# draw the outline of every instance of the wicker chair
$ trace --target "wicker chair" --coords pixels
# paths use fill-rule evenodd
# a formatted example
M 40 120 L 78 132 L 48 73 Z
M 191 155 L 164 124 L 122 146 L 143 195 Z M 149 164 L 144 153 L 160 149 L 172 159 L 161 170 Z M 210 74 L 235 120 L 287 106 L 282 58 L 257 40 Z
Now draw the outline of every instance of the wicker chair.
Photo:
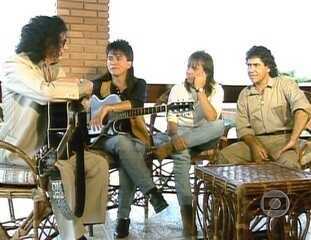
M 213 145 L 204 145 L 190 150 L 191 156 L 191 163 L 194 167 L 194 165 L 204 163 L 201 161 L 206 161 L 206 164 L 212 164 L 216 162 L 218 154 L 220 150 L 228 145 L 228 141 L 227 136 L 229 131 L 232 126 L 229 123 L 225 128 L 224 134 L 219 140 L 218 142 Z M 152 161 L 153 165 L 152 173 L 155 184 L 161 189 L 163 193 L 176 193 L 175 185 L 174 180 L 174 175 L 172 170 L 173 161 L 170 156 L 166 159 L 159 161 Z M 156 118 L 160 117 L 156 114 L 152 114 L 150 120 L 150 124 L 148 124 L 149 129 L 151 136 L 162 131 L 155 127 Z M 168 98 L 171 88 L 168 88 L 158 99 L 156 102 L 156 105 L 167 104 Z M 193 170 L 190 174 L 190 178 L 193 186 L 194 180 L 194 174 Z M 157 159 L 153 155 L 153 160 Z
M 32 159 L 24 152 L 20 149 L 4 141 L 0 141 L 0 148 L 11 152 L 19 158 L 25 161 L 28 167 L 13 166 L 4 164 L 0 165 L 0 198 L 6 198 L 8 202 L 8 206 L 10 215 L 10 219 L 4 222 L 0 222 L 0 240 L 17 239 L 53 239 L 59 234 L 56 226 L 54 217 L 44 189 L 44 180 L 38 177 L 36 169 L 34 165 L 34 159 Z M 15 211 L 13 201 L 15 198 L 33 199 L 33 208 L 31 212 L 27 217 L 17 218 L 15 216 Z
M 304 140 L 305 140 L 300 149 L 299 153 L 299 157 L 301 168 L 304 170 L 311 170 L 311 159 L 302 158 L 306 155 L 307 151 L 307 149 L 311 149 L 311 144 L 310 137 L 308 137 L 303 139 Z M 311 133 L 311 121 L 310 119 L 305 129 L 310 135 Z M 311 104 L 311 92 L 307 91 L 304 91 L 304 93 Z

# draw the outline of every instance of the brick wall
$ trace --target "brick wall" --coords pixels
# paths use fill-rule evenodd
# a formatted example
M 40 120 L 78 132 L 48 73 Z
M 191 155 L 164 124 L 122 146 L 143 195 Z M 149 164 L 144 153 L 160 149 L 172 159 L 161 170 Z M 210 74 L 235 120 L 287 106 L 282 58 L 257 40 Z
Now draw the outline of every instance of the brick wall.
M 109 34 L 108 18 L 109 0 L 57 0 L 57 13 L 66 21 L 68 28 L 68 40 L 64 56 L 61 61 L 61 63 L 68 76 L 91 78 L 105 71 L 105 65 L 106 61 L 105 50 L 108 42 Z

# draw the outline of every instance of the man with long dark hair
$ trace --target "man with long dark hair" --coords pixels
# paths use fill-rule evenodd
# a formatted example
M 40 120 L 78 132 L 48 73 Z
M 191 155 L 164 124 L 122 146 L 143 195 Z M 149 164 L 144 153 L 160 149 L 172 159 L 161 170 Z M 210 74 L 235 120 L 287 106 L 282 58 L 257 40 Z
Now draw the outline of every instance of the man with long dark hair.
M 164 142 L 169 141 L 168 136 L 171 138 L 171 142 L 158 147 L 154 152 L 161 160 L 170 154 L 174 160 L 175 185 L 183 223 L 183 231 L 185 238 L 196 234 L 195 222 L 193 222 L 192 207 L 192 195 L 189 176 L 189 172 L 191 164 L 191 159 L 190 152 L 205 149 L 209 146 L 212 147 L 219 139 L 222 135 L 224 130 L 223 120 L 218 120 L 222 109 L 223 95 L 223 89 L 214 79 L 214 67 L 212 57 L 207 53 L 203 51 L 196 51 L 189 58 L 185 81 L 181 84 L 175 85 L 171 90 L 168 99 L 168 103 L 184 101 L 192 101 L 196 104 L 194 111 L 180 114 L 172 113 L 168 114 L 167 136 L 162 134 L 154 136 L 154 142 L 158 145 Z
M 310 105 L 306 97 L 294 81 L 283 76 L 279 75 L 276 63 L 270 50 L 263 46 L 254 46 L 246 53 L 246 62 L 248 70 L 248 74 L 252 84 L 242 90 L 238 98 L 236 123 L 238 136 L 242 141 L 231 145 L 222 150 L 219 157 L 219 162 L 226 163 L 240 163 L 253 162 L 260 163 L 266 161 L 276 161 L 288 167 L 296 168 L 300 168 L 298 149 L 299 137 L 307 122 L 310 116 Z
M 93 88 L 92 81 L 65 78 L 57 64 L 63 52 L 67 37 L 66 34 L 67 30 L 66 25 L 60 17 L 37 16 L 33 18 L 22 29 L 20 41 L 16 49 L 16 54 L 5 62 L 3 66 L 4 76 L 2 80 L 4 119 L 4 123 L 0 132 L 0 138 L 20 148 L 32 157 L 45 143 L 47 130 L 47 102 L 57 99 L 70 99 L 77 100 L 82 97 L 91 95 Z M 106 159 L 86 151 L 85 155 L 86 189 L 86 201 L 83 217 L 68 220 L 63 216 L 57 206 L 52 202 L 53 209 L 62 240 L 80 239 L 85 239 L 83 222 L 104 222 L 105 218 L 107 193 L 108 164 Z M 71 206 L 74 202 L 75 191 L 73 187 L 75 183 L 75 156 L 65 161 L 58 161 L 56 164 L 61 173 L 64 184 L 67 200 Z M 23 161 L 15 158 L 14 154 L 10 154 L 6 151 L 0 150 L 0 162 L 11 165 L 26 165 Z
M 122 134 L 111 136 L 101 135 L 93 147 L 99 149 L 109 152 L 114 156 L 114 160 L 119 164 L 119 177 L 120 189 L 118 197 L 119 201 L 118 209 L 117 224 L 115 234 L 116 238 L 123 238 L 129 235 L 129 227 L 130 221 L 129 216 L 136 187 L 140 189 L 143 194 L 150 196 L 150 201 L 156 213 L 160 212 L 168 206 L 161 193 L 158 191 L 153 182 L 149 170 L 144 162 L 146 145 L 149 139 L 136 133 L 145 131 L 145 126 L 142 118 L 137 117 L 134 119 L 130 119 L 122 121 Z M 103 119 L 110 113 L 115 112 L 120 112 L 137 107 L 143 107 L 145 98 L 146 82 L 142 79 L 134 77 L 133 60 L 133 52 L 132 48 L 126 40 L 117 40 L 108 44 L 106 52 L 108 73 L 94 81 L 94 93 L 100 97 L 105 97 L 110 94 L 115 94 L 119 95 L 121 102 L 103 106 L 96 116 L 91 119 L 91 126 L 101 128 Z M 140 123 L 135 121 L 141 119 Z

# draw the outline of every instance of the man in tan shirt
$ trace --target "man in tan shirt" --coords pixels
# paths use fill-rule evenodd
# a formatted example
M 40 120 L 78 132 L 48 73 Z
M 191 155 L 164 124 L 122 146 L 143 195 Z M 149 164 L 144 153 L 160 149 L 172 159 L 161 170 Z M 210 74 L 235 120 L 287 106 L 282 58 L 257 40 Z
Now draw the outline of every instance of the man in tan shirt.
M 295 82 L 283 76 L 279 75 L 274 58 L 269 49 L 262 46 L 254 46 L 246 53 L 246 61 L 248 69 L 248 75 L 253 84 L 243 89 L 238 98 L 236 123 L 237 129 L 237 134 L 241 141 L 227 147 L 220 152 L 219 159 L 219 163 L 241 163 L 252 162 L 261 163 L 265 161 L 275 161 L 289 167 L 296 168 L 300 168 L 298 149 L 299 137 L 310 117 L 310 105 L 304 94 L 299 88 Z

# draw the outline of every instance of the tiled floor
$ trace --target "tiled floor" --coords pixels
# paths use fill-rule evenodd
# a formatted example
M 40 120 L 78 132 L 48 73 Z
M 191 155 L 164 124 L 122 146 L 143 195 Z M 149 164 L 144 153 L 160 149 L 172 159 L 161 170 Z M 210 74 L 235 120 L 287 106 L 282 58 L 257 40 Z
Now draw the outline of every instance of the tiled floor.
M 160 239 L 180 240 L 185 239 L 182 235 L 182 229 L 181 220 L 179 214 L 179 207 L 177 201 L 175 197 L 166 197 L 166 199 L 169 198 L 169 207 L 162 212 L 156 215 L 151 209 L 148 219 L 144 220 L 144 210 L 140 207 L 133 207 L 131 213 L 131 217 L 130 234 L 127 240 L 162 240 Z M 95 226 L 95 235 L 92 239 L 103 239 L 107 240 L 114 239 L 113 234 L 115 226 L 116 212 L 114 209 L 109 212 L 107 221 L 105 225 Z
M 131 215 L 130 236 L 125 240 L 160 240 L 164 239 L 175 240 L 183 240 L 182 233 L 181 221 L 179 213 L 179 207 L 177 201 L 176 196 L 170 194 L 165 196 L 169 204 L 168 208 L 158 214 L 153 213 L 155 212 L 150 207 L 149 216 L 146 220 L 144 217 L 144 209 L 141 207 L 132 207 Z M 88 237 L 88 239 L 99 240 L 110 240 L 114 239 L 113 235 L 116 219 L 116 209 L 108 211 L 106 224 L 96 225 L 94 227 L 94 237 Z M 28 213 L 31 208 L 31 201 L 27 200 L 19 200 L 15 202 L 15 204 L 17 210 L 17 216 L 23 216 L 24 213 Z M 9 215 L 6 202 L 4 199 L 0 199 L 0 221 L 7 219 Z
M 165 210 L 159 214 L 155 214 L 151 208 L 150 210 L 148 219 L 144 219 L 144 210 L 140 207 L 133 207 L 131 213 L 130 236 L 125 240 L 186 240 L 182 235 L 181 221 L 179 213 L 179 205 L 178 207 L 176 196 L 170 194 L 164 196 L 168 201 L 170 206 Z M 94 227 L 94 237 L 86 236 L 91 240 L 112 240 L 115 226 L 116 216 L 116 210 L 110 210 L 108 213 L 106 224 L 96 225 Z M 31 208 L 31 200 L 16 200 L 17 217 L 21 216 Z M 0 221 L 4 220 L 8 218 L 8 210 L 6 202 L 4 199 L 0 199 Z M 311 228 L 306 239 L 307 240 L 311 240 Z M 203 239 L 200 233 L 198 239 Z

